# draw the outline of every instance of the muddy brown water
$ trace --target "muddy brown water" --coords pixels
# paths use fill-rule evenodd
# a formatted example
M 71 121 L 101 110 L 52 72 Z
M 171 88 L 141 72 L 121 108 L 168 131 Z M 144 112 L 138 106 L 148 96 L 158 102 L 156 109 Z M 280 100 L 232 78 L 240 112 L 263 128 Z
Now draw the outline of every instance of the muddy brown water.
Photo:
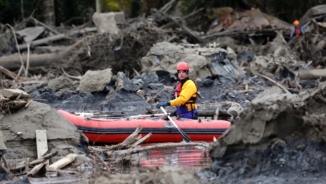
M 164 166 L 186 167 L 191 168 L 195 170 L 199 170 L 205 168 L 210 168 L 212 161 L 208 154 L 208 149 L 197 146 L 192 147 L 183 147 L 160 149 L 155 149 L 134 154 L 131 157 L 130 162 L 124 163 L 125 164 L 113 165 L 109 170 L 109 172 L 116 173 L 127 173 L 132 170 L 136 170 L 146 168 L 150 168 Z M 81 168 L 80 172 L 85 172 L 85 169 L 89 171 L 89 174 L 94 171 L 95 168 Z M 154 144 L 145 144 L 141 147 L 150 146 Z M 101 170 L 101 166 L 98 166 L 95 170 Z
M 37 177 L 33 177 L 29 178 L 29 182 L 27 179 L 22 179 L 18 182 L 23 183 L 35 183 L 39 184 L 54 183 L 83 183 L 88 182 L 88 178 L 93 176 L 99 173 L 114 174 L 128 174 L 134 171 L 138 171 L 141 172 L 141 170 L 155 168 L 163 166 L 169 166 L 186 168 L 191 169 L 194 173 L 205 168 L 209 168 L 211 166 L 212 162 L 211 158 L 208 155 L 208 149 L 201 147 L 196 146 L 192 147 L 183 147 L 160 149 L 156 149 L 148 151 L 138 153 L 131 156 L 131 160 L 128 164 L 111 165 L 109 169 L 105 171 L 102 170 L 102 166 L 96 164 L 96 167 L 88 166 L 78 167 L 72 170 L 68 169 L 63 170 L 68 172 L 78 170 L 81 174 L 65 176 L 61 176 L 53 178 Z M 150 146 L 154 144 L 146 144 L 141 147 Z M 10 183 L 16 183 L 14 182 L 7 182 Z M 203 182 L 207 180 L 204 179 Z
M 144 153 L 139 154 L 139 158 L 138 162 L 133 162 L 134 166 L 143 167 L 153 167 L 166 165 L 169 166 L 180 166 L 185 167 L 198 168 L 198 169 L 206 167 L 210 167 L 211 163 L 212 163 L 210 157 L 208 157 L 208 154 L 207 149 L 202 148 L 198 147 L 177 147 L 179 148 L 163 149 L 158 149 L 149 151 L 144 154 Z
M 106 173 L 115 174 L 129 174 L 134 171 L 138 171 L 140 172 L 145 169 L 151 169 L 166 166 L 180 167 L 192 170 L 192 174 L 203 169 L 207 169 L 211 167 L 212 161 L 208 154 L 208 149 L 201 147 L 183 147 L 160 149 L 156 149 L 148 151 L 138 153 L 131 156 L 131 161 L 127 163 L 116 165 L 111 166 Z M 88 175 L 92 175 L 101 170 L 103 168 L 100 166 L 97 168 L 83 168 L 89 170 Z M 205 183 L 208 181 L 208 177 L 205 175 L 202 179 L 203 183 Z M 150 146 L 154 144 L 145 144 L 141 147 Z M 78 180 L 77 176 L 75 179 Z

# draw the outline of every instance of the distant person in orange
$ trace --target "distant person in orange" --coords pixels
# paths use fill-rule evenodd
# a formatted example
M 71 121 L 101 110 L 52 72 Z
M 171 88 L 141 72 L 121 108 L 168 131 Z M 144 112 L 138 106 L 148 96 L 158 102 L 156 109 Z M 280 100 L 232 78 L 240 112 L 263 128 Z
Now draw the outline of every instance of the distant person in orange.
M 291 29 L 290 40 L 291 40 L 296 36 L 300 36 L 305 34 L 305 32 L 304 28 L 303 28 L 298 24 L 300 24 L 298 20 L 295 20 L 293 23 L 293 28 Z

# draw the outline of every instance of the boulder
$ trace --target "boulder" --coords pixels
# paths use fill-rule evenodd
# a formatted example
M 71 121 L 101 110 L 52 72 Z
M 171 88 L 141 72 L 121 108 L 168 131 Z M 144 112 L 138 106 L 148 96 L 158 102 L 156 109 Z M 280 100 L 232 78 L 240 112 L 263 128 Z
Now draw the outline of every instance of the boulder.
M 147 54 L 146 56 L 141 59 L 142 68 L 142 72 L 154 72 L 160 70 L 165 70 L 172 74 L 176 73 L 176 67 L 177 63 L 183 59 L 186 55 L 183 46 L 177 45 L 172 44 L 168 42 L 162 42 L 154 45 Z
M 108 84 L 110 83 L 112 77 L 112 73 L 110 68 L 107 68 L 107 69 L 95 71 L 88 70 L 82 77 L 80 81 L 79 90 L 82 93 L 88 93 L 100 91 L 103 91 L 107 85 Z
M 142 89 L 146 88 L 152 83 L 157 83 L 159 82 L 159 78 L 157 74 L 153 72 L 149 72 L 151 73 L 144 73 L 134 79 L 132 79 L 133 83 L 137 86 Z
M 58 156 L 63 156 L 70 153 L 84 152 L 87 150 L 88 142 L 87 138 L 74 125 L 69 122 L 53 108 L 48 105 L 41 103 L 32 101 L 27 108 L 22 108 L 10 115 L 5 115 L 0 121 L 0 126 L 3 127 L 3 134 L 6 140 L 7 153 L 6 155 L 8 159 L 18 159 L 30 157 L 31 158 L 37 158 L 36 134 L 36 130 L 46 130 L 48 147 L 49 151 L 57 151 L 59 152 Z
M 103 33 L 118 34 L 119 32 L 119 30 L 116 24 L 116 20 L 115 17 L 116 17 L 115 13 L 111 12 L 107 13 L 99 13 L 95 12 L 93 15 L 93 21 L 97 28 L 98 32 L 98 33 L 102 34 Z
M 186 46 L 175 45 L 171 43 L 166 42 L 162 42 L 154 45 L 147 54 L 146 56 L 141 59 L 142 68 L 142 72 L 152 72 L 165 71 L 169 72 L 172 77 L 176 74 L 176 67 L 179 61 L 183 61 L 187 62 L 190 67 L 190 71 L 189 76 L 193 79 L 200 78 L 204 78 L 212 75 L 211 70 L 212 69 L 208 64 L 211 62 L 206 58 L 211 55 L 217 53 L 222 52 L 226 53 L 226 57 L 231 61 L 236 60 L 236 54 L 232 49 L 228 47 L 225 49 L 217 47 L 215 43 L 213 47 L 203 47 L 184 45 Z
M 125 75 L 123 72 L 118 72 L 118 73 L 116 77 L 116 81 L 115 86 L 116 84 L 116 89 L 117 91 L 122 90 L 124 90 L 128 92 L 136 92 L 138 90 L 132 81 L 127 77 Z
M 243 70 L 239 68 L 236 62 L 231 62 L 227 57 L 227 53 L 222 51 L 221 52 L 215 53 L 207 57 L 211 59 L 211 61 L 209 65 L 211 69 L 212 75 L 215 75 L 219 77 L 219 81 L 222 83 L 227 83 L 232 82 L 230 83 L 235 83 L 241 80 L 245 75 Z
M 2 95 L 7 98 L 12 99 L 14 99 L 18 97 L 27 99 L 30 98 L 30 95 L 24 91 L 23 91 L 19 89 L 3 89 L 2 91 Z
M 48 82 L 48 87 L 55 92 L 57 91 L 64 90 L 75 90 L 76 88 L 75 84 L 73 80 L 65 76 L 61 76 L 57 78 L 55 78 L 53 79 Z
M 222 158 L 226 152 L 230 153 L 245 148 L 258 148 L 263 149 L 270 145 L 275 138 L 279 139 L 294 138 L 292 136 L 294 132 L 301 138 L 313 141 L 325 141 L 326 137 L 324 131 L 325 127 L 325 117 L 324 106 L 326 101 L 323 94 L 326 92 L 326 83 L 322 83 L 318 89 L 311 90 L 309 93 L 303 92 L 298 94 L 287 94 L 277 87 L 268 88 L 257 96 L 246 109 L 245 108 L 233 122 L 231 128 L 226 132 L 215 142 L 210 146 L 210 156 L 214 158 Z

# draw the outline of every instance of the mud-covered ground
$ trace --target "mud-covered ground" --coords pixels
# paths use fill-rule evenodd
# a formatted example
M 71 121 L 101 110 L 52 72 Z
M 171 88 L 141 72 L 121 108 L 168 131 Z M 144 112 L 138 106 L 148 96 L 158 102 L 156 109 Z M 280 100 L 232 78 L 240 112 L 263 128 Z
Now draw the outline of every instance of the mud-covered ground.
M 95 92 L 87 94 L 76 91 L 62 91 L 54 92 L 53 90 L 49 89 L 46 83 L 44 83 L 28 91 L 31 96 L 38 101 L 48 104 L 55 108 L 66 110 L 72 112 L 81 112 L 85 111 L 94 112 L 109 113 L 112 115 L 121 115 L 142 114 L 151 112 L 156 110 L 154 101 L 167 101 L 172 99 L 173 90 L 169 89 L 156 93 L 150 92 L 153 90 L 150 86 L 145 90 L 148 95 L 148 99 L 153 99 L 153 101 L 148 102 L 135 93 L 122 90 L 115 92 L 114 97 L 108 99 L 108 91 L 104 90 L 101 92 Z M 264 89 L 265 83 L 259 77 L 247 77 L 248 86 L 252 88 L 253 90 L 249 92 L 242 92 L 241 89 L 244 90 L 244 86 L 238 86 L 235 84 L 227 84 L 219 82 L 218 79 L 211 79 L 207 78 L 197 82 L 201 96 L 196 101 L 201 104 L 216 102 L 223 102 L 227 101 L 232 102 L 236 102 L 245 107 L 251 100 L 255 98 L 256 94 Z M 162 90 L 163 85 L 168 85 L 174 87 L 173 82 L 156 83 L 161 87 L 160 90 Z M 107 85 L 107 89 L 114 88 L 114 86 Z M 223 108 L 226 109 L 230 106 L 228 105 Z
M 266 138 L 253 149 L 253 146 L 246 148 L 246 144 L 239 144 L 239 149 L 228 149 L 224 156 L 219 159 L 215 158 L 211 168 L 207 168 L 200 172 L 192 171 L 180 171 L 179 175 L 190 175 L 196 178 L 197 183 L 323 183 L 326 168 L 324 166 L 326 156 L 323 141 L 306 140 L 300 136 L 288 137 L 271 144 L 277 136 L 272 135 Z M 77 90 L 64 90 L 54 91 L 48 87 L 48 82 L 34 87 L 28 87 L 26 91 L 36 100 L 50 105 L 55 108 L 62 109 L 72 112 L 92 111 L 106 113 L 112 113 L 109 115 L 125 115 L 151 113 L 160 112 L 155 107 L 155 101 L 163 101 L 171 99 L 172 89 L 175 81 L 171 80 L 163 80 L 159 78 L 159 82 L 157 82 L 144 88 L 147 99 L 152 99 L 150 102 L 140 96 L 133 91 L 128 91 L 123 89 L 116 91 L 116 87 L 110 82 L 102 92 L 81 93 Z M 244 108 L 250 107 L 252 101 L 256 98 L 258 94 L 274 84 L 257 76 L 246 76 L 238 83 L 233 83 L 227 82 L 217 77 L 211 77 L 203 78 L 197 82 L 201 96 L 197 102 L 202 104 L 214 102 L 218 103 L 227 101 L 239 103 Z M 287 118 L 296 119 L 296 111 L 279 108 L 281 112 L 277 118 L 280 124 L 287 124 Z M 162 172 L 159 170 L 151 170 L 146 174 L 150 175 L 152 182 L 157 181 L 161 178 L 171 178 L 169 172 Z M 294 88 L 289 85 L 285 87 L 293 95 L 298 94 L 300 90 Z M 130 180 L 130 175 L 126 176 L 120 174 L 111 177 L 116 177 L 120 180 Z M 270 106 L 273 113 L 273 103 L 277 104 L 277 101 L 268 103 L 266 99 L 266 104 L 261 103 L 262 108 Z M 316 85 L 309 86 L 309 85 L 304 86 L 304 81 L 300 81 L 305 90 L 317 88 Z M 90 182 L 96 182 L 99 177 L 90 178 Z M 169 86 L 166 91 L 160 92 L 164 86 Z M 265 97 L 267 100 L 269 95 L 273 95 L 273 91 L 269 94 L 267 92 Z M 103 180 L 107 180 L 110 176 L 103 175 Z M 247 114 L 254 116 L 254 109 Z M 243 132 L 251 131 L 243 128 Z M 229 106 L 223 108 L 228 110 Z M 236 143 L 232 148 L 237 147 Z M 140 177 L 138 180 L 144 181 Z M 251 123 L 249 120 L 245 122 Z
M 26 82 L 15 86 L 29 93 L 35 101 L 47 104 L 55 108 L 75 112 L 98 112 L 110 115 L 124 115 L 155 113 L 160 111 L 155 106 L 155 102 L 170 100 L 173 93 L 175 65 L 178 61 L 187 60 L 193 69 L 190 73 L 198 85 L 200 93 L 199 104 L 233 102 L 238 103 L 244 110 L 232 118 L 232 127 L 218 140 L 210 145 L 210 155 L 213 160 L 212 166 L 201 171 L 197 171 L 179 168 L 169 168 L 139 169 L 138 171 L 126 174 L 97 173 L 90 177 L 88 181 L 77 181 L 90 183 L 246 183 L 324 183 L 326 174 L 325 125 L 325 84 L 321 89 L 322 76 L 312 72 L 302 78 L 294 70 L 303 69 L 323 68 L 323 60 L 315 59 L 313 49 L 318 39 L 313 42 L 304 42 L 297 39 L 288 44 L 281 35 L 276 35 L 270 43 L 259 44 L 261 40 L 270 39 L 266 35 L 244 38 L 240 35 L 232 38 L 227 37 L 205 40 L 198 47 L 189 43 L 183 45 L 189 38 L 189 31 L 184 33 L 174 30 L 180 34 L 171 40 L 172 32 L 150 25 L 144 24 L 122 30 L 118 35 L 102 34 L 89 35 L 86 39 L 81 39 L 62 55 L 59 61 L 42 70 L 41 74 L 46 74 L 46 79 L 29 86 Z M 104 82 L 92 83 L 93 89 L 82 88 L 88 71 L 106 70 L 111 68 L 113 73 L 109 73 L 110 79 L 99 75 L 97 79 L 105 78 Z M 142 80 L 142 73 L 153 72 L 158 76 L 149 75 L 150 80 Z M 232 104 L 226 103 L 219 109 L 226 112 Z M 68 77 L 63 74 L 62 69 L 75 77 Z M 141 87 L 135 88 L 137 81 L 144 82 Z M 305 46 L 291 48 L 295 44 Z M 311 40 L 309 34 L 304 40 Z M 270 90 L 271 86 L 279 90 Z M 312 57 L 315 62 L 308 62 Z M 224 47 L 216 47 L 216 43 Z M 118 79 L 124 82 L 118 84 Z M 173 39 L 178 43 L 171 43 Z M 162 74 L 162 70 L 168 77 Z M 263 77 L 262 74 L 270 78 Z
M 296 136 L 284 141 L 277 142 L 273 145 L 261 150 L 258 147 L 256 151 L 241 151 L 233 153 L 228 153 L 221 159 L 213 160 L 211 177 L 215 179 L 214 183 L 281 183 L 323 183 L 326 178 L 325 165 L 326 160 L 325 157 L 325 143 L 315 142 L 301 139 Z M 208 174 L 199 172 L 197 174 L 201 175 Z
M 275 183 L 323 183 L 325 178 L 325 174 L 326 151 L 324 142 L 307 140 L 301 137 L 299 132 L 292 135 L 283 140 L 269 138 L 274 143 L 264 143 L 253 148 L 245 149 L 245 145 L 241 145 L 235 150 L 231 149 L 226 152 L 224 157 L 220 159 L 214 159 L 212 166 L 201 171 L 186 170 L 180 171 L 180 175 L 190 175 L 196 178 L 197 183 L 260 183 L 264 184 Z M 123 91 L 118 91 L 115 98 L 108 100 L 106 99 L 107 93 L 106 91 L 89 94 L 80 94 L 77 92 L 54 92 L 49 89 L 44 84 L 32 89 L 29 93 L 36 99 L 43 99 L 47 103 L 56 108 L 64 109 L 72 112 L 83 111 L 122 112 L 138 114 L 146 113 L 156 108 L 151 104 L 147 103 L 144 99 L 134 93 Z M 243 93 L 241 86 L 220 83 L 218 79 L 205 79 L 198 83 L 202 97 L 198 103 L 213 102 L 234 101 L 246 107 L 254 98 L 270 84 L 257 77 L 247 77 L 247 84 L 255 91 Z M 159 169 L 146 171 L 151 176 L 152 182 L 157 181 L 164 176 L 164 178 L 170 178 L 169 172 L 163 172 Z M 104 174 L 100 177 L 94 177 L 90 178 L 90 182 L 97 182 L 101 177 L 101 180 L 116 179 L 123 180 L 133 175 L 124 176 L 122 175 L 107 176 Z M 170 98 L 172 91 L 167 90 L 154 97 L 160 100 L 166 100 Z M 172 83 L 165 83 L 165 85 L 172 85 Z M 139 173 L 144 178 L 145 174 Z M 140 176 L 139 180 L 144 181 Z M 134 178 L 133 181 L 138 180 Z

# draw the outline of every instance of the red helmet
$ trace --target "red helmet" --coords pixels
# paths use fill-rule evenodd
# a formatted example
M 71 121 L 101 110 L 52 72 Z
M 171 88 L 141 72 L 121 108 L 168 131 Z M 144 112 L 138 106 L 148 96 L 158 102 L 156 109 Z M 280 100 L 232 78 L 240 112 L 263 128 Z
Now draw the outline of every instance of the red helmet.
M 179 71 L 180 70 L 189 71 L 189 65 L 185 62 L 181 61 L 183 62 L 178 63 L 177 66 L 177 70 Z

